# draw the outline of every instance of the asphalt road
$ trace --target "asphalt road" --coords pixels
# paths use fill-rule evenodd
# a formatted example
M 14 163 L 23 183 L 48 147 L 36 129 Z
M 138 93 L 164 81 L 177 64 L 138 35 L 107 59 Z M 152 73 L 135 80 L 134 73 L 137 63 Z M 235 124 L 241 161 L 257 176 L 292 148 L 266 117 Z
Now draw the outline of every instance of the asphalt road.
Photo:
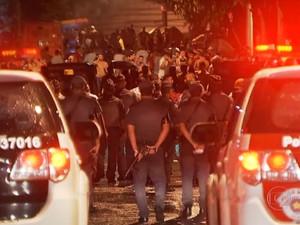
M 95 204 L 98 210 L 98 211 L 90 215 L 89 225 L 133 225 L 137 224 L 138 218 L 138 212 L 135 201 L 135 197 L 133 189 L 130 187 L 108 187 L 106 179 L 103 179 L 99 185 L 95 186 Z M 173 174 L 172 173 L 171 183 L 175 188 L 175 192 L 168 192 L 165 204 L 165 225 L 202 225 L 206 223 L 197 216 L 199 209 L 198 205 L 196 204 L 198 196 L 197 188 L 194 188 L 194 197 L 195 203 L 192 215 L 188 220 L 182 220 L 179 215 L 182 209 L 181 198 L 181 180 L 178 160 L 174 161 Z M 153 187 L 147 187 L 147 194 L 150 213 L 149 218 L 149 224 L 158 224 L 155 222 L 154 203 L 154 191 Z

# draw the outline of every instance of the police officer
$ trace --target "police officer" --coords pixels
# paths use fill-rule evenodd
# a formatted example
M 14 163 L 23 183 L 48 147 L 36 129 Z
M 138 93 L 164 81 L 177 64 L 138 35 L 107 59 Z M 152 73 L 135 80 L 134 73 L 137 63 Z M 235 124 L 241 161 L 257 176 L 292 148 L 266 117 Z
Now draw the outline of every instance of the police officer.
M 131 106 L 126 117 L 128 135 L 134 154 L 139 160 L 135 166 L 133 172 L 133 178 L 136 200 L 139 213 L 139 224 L 143 224 L 148 222 L 149 208 L 148 210 L 145 186 L 148 175 L 151 179 L 155 188 L 155 208 L 156 220 L 160 223 L 164 221 L 164 202 L 166 195 L 166 177 L 164 171 L 164 152 L 161 146 L 169 132 L 170 126 L 168 119 L 168 112 L 166 107 L 152 97 L 154 90 L 154 86 L 152 82 L 148 80 L 144 80 L 140 82 L 139 87 L 141 94 L 141 100 L 137 103 Z
M 221 76 L 217 75 L 211 75 L 209 81 L 209 90 L 207 94 L 206 95 L 206 101 L 212 105 L 216 114 L 217 123 L 219 130 L 219 132 L 218 137 L 219 135 L 218 145 L 220 145 L 225 142 L 227 136 L 228 124 L 234 105 L 233 99 L 222 91 L 222 80 Z M 211 149 L 211 162 L 212 170 L 215 170 L 215 163 L 217 159 L 219 152 L 219 148 L 216 146 L 215 148 Z
M 169 81 L 164 81 L 161 86 L 161 95 L 158 99 L 168 110 L 170 118 L 170 131 L 168 135 L 163 144 L 163 146 L 165 154 L 165 168 L 167 183 L 167 192 L 175 191 L 175 188 L 170 185 L 170 180 L 172 172 L 172 168 L 173 162 L 176 157 L 176 153 L 175 146 L 178 132 L 177 131 L 176 121 L 175 120 L 177 116 L 178 112 L 178 108 L 176 104 L 171 99 L 171 95 L 173 91 L 172 83 L 168 82 Z
M 115 83 L 115 87 L 116 89 L 114 95 L 121 100 L 124 106 L 125 114 L 127 113 L 131 105 L 135 104 L 138 100 L 137 96 L 136 95 L 132 90 L 128 90 L 126 87 L 126 80 L 124 75 L 120 74 L 120 75 L 116 77 Z M 120 143 L 121 148 L 125 148 L 126 158 L 127 169 L 129 169 L 129 167 L 133 162 L 134 161 L 134 157 L 130 142 L 127 137 L 127 134 L 124 141 Z M 133 181 L 132 172 L 129 172 L 126 178 L 126 185 L 132 185 Z
M 231 109 L 233 106 L 233 100 L 226 94 L 222 91 L 222 80 L 221 76 L 217 75 L 211 75 L 209 81 L 209 91 L 207 94 L 207 101 L 211 103 L 213 106 L 215 110 L 218 121 L 220 121 L 226 123 L 229 119 Z
M 77 75 L 72 79 L 70 84 L 71 90 L 71 94 L 65 98 L 62 102 L 62 107 L 65 115 L 68 121 L 71 132 L 75 130 L 75 122 L 93 121 L 99 125 L 102 117 L 102 110 L 97 100 L 89 95 L 86 91 L 86 87 L 87 83 L 85 79 L 81 76 Z M 79 143 L 75 143 L 82 156 L 87 155 L 82 165 L 83 170 L 85 171 L 89 179 L 90 191 L 90 212 L 95 212 L 96 208 L 93 204 L 93 192 L 92 179 L 94 158 L 96 157 L 98 152 L 100 143 L 99 144 L 100 136 L 96 141 L 95 146 L 92 142 L 84 146 L 82 150 L 80 146 L 79 148 Z M 101 133 L 101 131 L 98 132 Z
M 113 81 L 109 79 L 104 85 L 103 91 L 103 95 L 100 97 L 99 102 L 103 110 L 103 116 L 106 128 L 108 134 L 107 138 L 108 156 L 108 162 L 106 176 L 109 186 L 116 186 L 116 169 L 118 169 L 118 177 L 119 185 L 122 186 L 125 181 L 126 163 L 124 148 L 120 146 L 121 139 L 125 134 L 125 126 L 124 121 L 125 113 L 124 106 L 121 100 L 114 96 L 115 88 Z
M 180 145 L 180 162 L 182 178 L 182 203 L 184 207 L 181 216 L 185 219 L 191 216 L 193 203 L 193 177 L 195 172 L 198 179 L 199 191 L 200 195 L 199 200 L 200 211 L 199 213 L 201 217 L 205 216 L 206 204 L 205 200 L 206 192 L 206 181 L 209 175 L 210 165 L 208 157 L 208 153 L 203 146 L 196 142 L 191 138 L 190 129 L 197 123 L 210 121 L 215 119 L 214 111 L 212 106 L 201 99 L 201 95 L 203 94 L 203 86 L 198 82 L 189 85 L 188 90 L 191 96 L 188 100 L 179 105 L 179 114 L 178 116 L 179 128 L 183 136 Z

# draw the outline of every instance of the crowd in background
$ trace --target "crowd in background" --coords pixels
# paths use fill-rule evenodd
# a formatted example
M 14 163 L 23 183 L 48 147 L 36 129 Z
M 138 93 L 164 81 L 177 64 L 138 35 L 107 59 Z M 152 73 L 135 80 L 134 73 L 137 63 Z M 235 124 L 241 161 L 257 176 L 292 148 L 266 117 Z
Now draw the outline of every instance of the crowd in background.
M 177 50 L 183 50 L 186 52 L 193 52 L 194 54 L 198 54 L 199 50 L 192 45 L 189 37 L 185 37 L 180 31 L 173 27 L 171 28 L 165 28 L 163 30 L 156 28 L 148 32 L 145 27 L 139 32 L 136 32 L 133 25 L 127 27 L 113 32 L 109 34 L 104 34 L 93 26 L 79 30 L 73 39 L 65 38 L 62 49 L 52 49 L 49 52 L 49 46 L 42 47 L 40 51 L 39 57 L 31 57 L 17 58 L 10 60 L 1 62 L 0 68 L 5 69 L 22 69 L 32 71 L 40 71 L 40 67 L 44 65 L 65 62 L 87 62 L 91 63 L 96 54 L 102 52 L 105 60 L 109 63 L 118 55 L 118 60 L 122 55 L 127 56 L 130 51 L 134 51 L 138 55 L 142 54 L 144 57 L 144 61 L 149 67 L 150 71 L 157 73 L 154 69 L 154 62 L 157 58 L 162 56 L 166 50 L 170 50 L 169 54 L 170 58 Z M 209 47 L 204 45 L 202 51 Z
M 109 186 L 126 186 L 132 184 L 133 177 L 132 172 L 126 174 L 136 155 L 132 142 L 127 136 L 128 124 L 126 130 L 126 117 L 130 112 L 132 106 L 149 99 L 148 93 L 150 87 L 150 97 L 161 102 L 162 108 L 166 108 L 170 117 L 167 121 L 171 128 L 167 137 L 159 147 L 154 146 L 156 150 L 162 148 L 164 160 L 165 176 L 167 192 L 175 189 L 170 186 L 170 177 L 172 173 L 172 164 L 176 156 L 176 146 L 181 142 L 179 133 L 183 133 L 182 139 L 186 140 L 186 145 L 179 145 L 182 162 L 181 168 L 185 171 L 191 164 L 189 160 L 193 154 L 185 154 L 192 149 L 197 150 L 200 144 L 195 144 L 184 131 L 186 130 L 184 120 L 208 122 L 213 114 L 213 121 L 218 122 L 225 130 L 237 98 L 242 91 L 242 81 L 238 81 L 230 96 L 222 92 L 222 78 L 215 73 L 214 64 L 223 60 L 222 56 L 213 48 L 198 49 L 182 40 L 169 39 L 167 30 L 162 34 L 158 28 L 150 35 L 144 28 L 140 33 L 136 34 L 133 26 L 114 32 L 109 37 L 99 33 L 93 25 L 89 31 L 80 32 L 75 50 L 66 55 L 58 48 L 52 56 L 47 48 L 43 49 L 40 59 L 32 59 L 23 65 L 21 69 L 40 72 L 42 65 L 78 62 L 92 64 L 96 66 L 96 92 L 91 93 L 88 83 L 82 78 L 73 81 L 73 88 L 78 86 L 80 93 L 86 93 L 100 105 L 103 133 L 100 143 L 100 150 L 94 162 L 94 175 L 91 179 L 95 185 L 105 176 Z M 198 183 L 201 190 L 200 203 L 202 209 L 201 213 L 205 216 L 204 209 L 205 184 L 207 173 L 201 175 L 197 161 L 193 170 L 197 173 Z M 68 101 L 77 105 L 77 97 L 72 100 L 72 96 L 65 96 L 61 93 L 59 81 L 53 79 L 51 83 L 59 100 L 66 106 Z M 184 193 L 191 194 L 189 190 L 193 176 L 189 168 L 183 175 L 183 183 Z M 188 218 L 192 205 L 192 196 L 184 196 L 187 202 L 183 202 L 184 208 L 183 215 Z M 143 114 L 131 114 L 130 121 L 138 127 L 136 119 L 141 119 L 150 109 L 142 107 Z M 190 108 L 189 104 L 193 105 L 198 101 L 195 111 L 198 107 L 200 112 L 190 116 L 191 110 L 181 111 L 181 109 Z M 105 170 L 104 161 L 107 154 L 107 167 Z M 147 145 L 154 145 L 154 141 L 143 144 Z M 159 220 L 164 220 L 160 210 L 160 216 Z M 161 124 L 161 120 L 152 122 Z M 214 161 L 214 155 L 209 159 Z M 74 111 L 72 107 L 68 111 Z M 209 110 L 210 114 L 205 115 Z M 153 133 L 150 129 L 148 133 Z M 209 168 L 206 164 L 207 172 Z M 144 217 L 148 217 L 147 212 Z M 136 180 L 135 185 L 139 184 Z M 85 110 L 85 106 L 81 110 Z

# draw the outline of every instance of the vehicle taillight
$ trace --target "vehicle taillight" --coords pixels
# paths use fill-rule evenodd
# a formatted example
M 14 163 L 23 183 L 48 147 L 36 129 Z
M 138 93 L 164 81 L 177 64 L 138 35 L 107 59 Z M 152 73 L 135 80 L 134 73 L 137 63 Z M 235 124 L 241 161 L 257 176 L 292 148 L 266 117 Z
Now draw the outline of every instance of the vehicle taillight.
M 256 152 L 245 152 L 241 154 L 239 159 L 241 162 L 242 167 L 247 171 L 255 171 L 260 169 L 259 154 Z
M 47 156 L 47 151 L 43 150 L 40 151 L 36 150 L 28 150 L 20 153 L 16 160 L 11 172 L 10 177 L 11 179 L 16 181 L 27 180 L 47 179 L 48 175 Z
M 68 173 L 70 168 L 70 162 L 69 153 L 67 150 L 63 149 L 60 149 L 52 148 L 50 149 L 49 150 L 49 161 L 50 175 L 50 179 L 55 182 L 59 181 L 64 179 Z
M 270 153 L 270 154 L 266 156 L 266 160 L 268 165 L 270 169 L 271 170 L 277 172 L 281 172 L 287 169 L 289 165 L 291 160 L 290 159 L 289 155 L 288 155 L 284 152 L 273 152 L 275 153 Z
M 11 171 L 10 178 L 15 181 L 34 180 L 50 179 L 55 182 L 61 181 L 65 178 L 69 171 L 70 167 L 70 161 L 69 154 L 68 150 L 62 149 L 51 148 L 48 150 L 30 150 L 22 151 L 18 156 L 13 166 Z
M 242 171 L 241 174 L 244 181 L 250 184 L 255 185 L 259 183 L 261 178 L 260 175 L 261 164 L 260 163 L 260 156 L 258 152 L 252 151 L 245 151 L 240 154 L 239 159 Z
M 45 164 L 45 160 L 46 160 L 43 153 L 42 152 L 32 151 L 26 151 L 21 154 L 20 159 L 21 164 L 28 169 L 31 169 L 36 170 L 43 166 Z
M 290 150 L 275 150 L 271 151 L 242 151 L 239 156 L 240 166 L 240 174 L 243 180 L 247 183 L 252 185 L 256 185 L 265 180 L 270 181 L 300 181 L 300 171 L 299 166 L 292 153 Z

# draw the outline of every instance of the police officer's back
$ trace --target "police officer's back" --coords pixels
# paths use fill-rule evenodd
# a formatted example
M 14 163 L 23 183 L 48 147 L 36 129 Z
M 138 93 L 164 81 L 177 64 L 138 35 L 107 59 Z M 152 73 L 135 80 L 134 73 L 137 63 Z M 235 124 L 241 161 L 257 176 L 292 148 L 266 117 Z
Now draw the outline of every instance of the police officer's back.
M 99 100 L 99 102 L 103 110 L 103 116 L 105 123 L 106 129 L 108 134 L 107 138 L 108 156 L 108 161 L 106 177 L 108 181 L 108 185 L 112 186 L 116 185 L 116 168 L 118 168 L 119 175 L 118 178 L 119 183 L 125 181 L 126 163 L 125 159 L 124 150 L 121 146 L 121 137 L 123 137 L 125 133 L 125 129 L 124 122 L 125 112 L 124 107 L 122 101 L 118 98 L 114 96 L 115 86 L 112 80 L 107 80 L 106 84 L 104 84 L 103 90 L 103 94 Z
M 213 107 L 216 114 L 217 123 L 219 128 L 219 137 L 220 135 L 218 142 L 220 144 L 224 142 L 226 138 L 227 132 L 227 127 L 234 105 L 232 98 L 222 91 L 222 78 L 218 75 L 211 75 L 210 78 L 209 91 L 206 95 L 206 101 L 210 103 Z M 217 157 L 217 151 L 214 157 Z
M 191 209 L 193 205 L 193 182 L 194 172 L 198 179 L 200 196 L 199 201 L 200 211 L 199 213 L 201 217 L 205 216 L 206 204 L 205 200 L 206 192 L 206 181 L 209 175 L 210 168 L 209 155 L 208 149 L 200 143 L 198 143 L 191 137 L 191 128 L 198 123 L 203 123 L 215 120 L 214 108 L 208 103 L 202 100 L 201 96 L 203 93 L 203 86 L 199 83 L 194 83 L 189 86 L 189 91 L 191 95 L 190 99 L 182 103 L 179 107 L 179 114 L 178 118 L 179 126 L 183 136 L 180 145 L 181 175 L 182 173 L 182 202 L 184 209 L 182 213 L 182 217 L 186 218 L 191 215 Z
M 170 131 L 163 144 L 163 146 L 165 154 L 165 169 L 167 181 L 167 191 L 175 191 L 174 187 L 172 187 L 170 183 L 170 179 L 172 172 L 172 167 L 174 159 L 176 158 L 175 143 L 177 139 L 178 133 L 178 129 L 176 124 L 176 120 L 178 113 L 178 108 L 174 101 L 171 100 L 171 95 L 173 91 L 173 88 L 172 83 L 168 82 L 163 82 L 161 86 L 161 97 L 157 99 L 160 102 L 167 108 L 170 121 Z
M 71 81 L 70 85 L 72 91 L 71 95 L 67 96 L 62 102 L 62 106 L 65 114 L 68 120 L 71 129 L 73 129 L 74 122 L 81 121 L 90 121 L 94 119 L 98 119 L 102 112 L 102 110 L 99 104 L 96 99 L 90 96 L 86 93 L 86 87 L 87 83 L 85 79 L 81 76 L 75 76 Z
M 130 107 L 138 101 L 138 98 L 136 94 L 133 90 L 128 90 L 126 87 L 127 83 L 124 75 L 120 74 L 120 75 L 116 77 L 115 83 L 115 87 L 116 89 L 114 95 L 121 100 L 124 106 L 125 113 L 127 113 L 128 112 Z M 125 140 L 120 140 L 125 142 L 121 143 L 123 144 L 125 149 L 126 155 L 126 162 L 128 169 L 133 162 L 134 161 L 134 157 L 130 142 L 129 141 L 126 134 Z M 126 179 L 126 183 L 128 184 L 132 184 L 132 172 L 128 172 Z
M 130 140 L 135 156 L 139 158 L 139 159 L 133 171 L 133 178 L 137 204 L 139 211 L 139 223 L 143 223 L 148 221 L 149 211 L 147 204 L 146 192 L 145 191 L 145 185 L 149 175 L 155 187 L 155 207 L 156 219 L 159 223 L 164 221 L 163 209 L 166 192 L 166 177 L 164 172 L 164 153 L 161 147 L 162 144 L 168 134 L 170 127 L 167 117 L 167 109 L 158 101 L 153 99 L 152 96 L 154 89 L 153 82 L 145 80 L 138 85 L 141 93 L 141 99 L 137 104 L 132 105 L 126 117 L 128 136 Z M 138 151 L 145 149 L 148 154 L 142 158 Z
M 74 133 L 75 127 L 76 122 L 94 121 L 97 125 L 101 123 L 99 121 L 101 117 L 102 110 L 96 99 L 87 93 L 86 88 L 87 83 L 85 79 L 81 76 L 75 76 L 71 81 L 70 86 L 72 91 L 70 95 L 65 98 L 62 102 L 62 107 L 65 115 L 67 119 L 72 133 Z M 96 209 L 93 205 L 93 194 L 92 179 L 94 158 L 95 158 L 99 149 L 100 142 L 99 144 L 100 137 L 95 139 L 95 143 L 91 142 L 87 143 L 82 142 L 78 143 L 75 143 L 80 154 L 83 162 L 82 167 L 86 173 L 89 179 L 90 191 L 90 210 L 92 213 Z M 101 130 L 98 131 L 101 133 Z M 100 129 L 100 125 L 98 126 Z

